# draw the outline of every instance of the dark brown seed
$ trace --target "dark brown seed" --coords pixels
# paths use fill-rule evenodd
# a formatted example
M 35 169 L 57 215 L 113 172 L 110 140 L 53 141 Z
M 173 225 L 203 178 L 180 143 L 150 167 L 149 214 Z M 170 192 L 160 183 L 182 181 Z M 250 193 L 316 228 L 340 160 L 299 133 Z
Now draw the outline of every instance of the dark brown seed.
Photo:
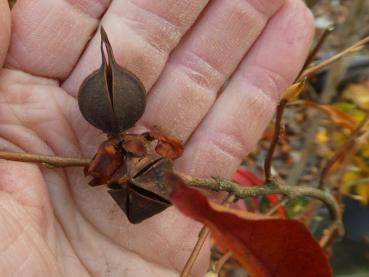
M 121 133 L 134 125 L 143 114 L 145 107 L 145 88 L 139 79 L 131 72 L 118 65 L 113 55 L 112 49 L 105 30 L 101 26 L 101 46 L 102 64 L 100 68 L 87 77 L 80 87 L 78 99 L 79 107 L 84 118 L 91 124 L 105 132 L 115 134 Z M 107 53 L 107 60 L 104 51 L 104 45 Z

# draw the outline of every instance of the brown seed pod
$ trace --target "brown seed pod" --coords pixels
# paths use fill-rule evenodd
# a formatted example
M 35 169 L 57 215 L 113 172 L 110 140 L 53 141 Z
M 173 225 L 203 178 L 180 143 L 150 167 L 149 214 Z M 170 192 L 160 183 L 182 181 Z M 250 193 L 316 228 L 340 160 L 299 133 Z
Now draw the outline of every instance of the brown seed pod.
M 151 217 L 156 214 L 161 212 L 170 206 L 171 204 L 169 200 L 169 189 L 165 182 L 165 177 L 167 173 L 172 171 L 173 162 L 167 159 L 161 159 L 152 164 L 145 170 L 124 184 L 120 184 L 119 182 L 112 183 L 108 186 L 111 188 L 108 192 L 119 206 L 123 210 L 130 222 L 136 224 L 141 222 L 146 219 Z
M 80 110 L 85 119 L 91 124 L 97 128 L 107 133 L 118 134 L 133 126 L 143 114 L 145 107 L 145 88 L 139 79 L 131 72 L 118 65 L 113 55 L 112 49 L 105 30 L 101 26 L 101 46 L 102 64 L 100 68 L 88 76 L 82 84 L 79 91 L 78 101 Z M 107 53 L 107 60 L 104 51 L 104 45 Z

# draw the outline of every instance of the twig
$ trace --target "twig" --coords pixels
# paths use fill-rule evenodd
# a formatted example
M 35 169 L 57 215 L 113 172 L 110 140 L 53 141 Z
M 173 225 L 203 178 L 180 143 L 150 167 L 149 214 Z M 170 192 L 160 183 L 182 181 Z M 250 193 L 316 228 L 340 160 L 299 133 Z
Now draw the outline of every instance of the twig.
M 207 239 L 210 233 L 210 231 L 207 227 L 203 226 L 199 234 L 199 236 L 197 241 L 184 267 L 181 272 L 180 277 L 186 277 L 190 275 L 193 266 L 200 252 L 202 247 Z
M 355 180 L 354 180 L 347 185 L 347 187 L 351 187 L 361 184 L 369 183 L 369 178 L 363 178 Z
M 278 209 L 286 204 L 289 200 L 289 199 L 285 197 L 286 198 L 281 199 L 278 203 L 271 207 L 267 213 L 264 215 L 270 216 L 276 213 Z
M 320 36 L 315 46 L 309 54 L 303 66 L 299 75 L 300 76 L 301 74 L 313 61 L 321 47 L 330 33 L 334 30 L 335 26 L 333 24 L 324 29 L 323 33 Z M 299 79 L 298 77 L 297 79 Z
M 178 175 L 188 184 L 195 187 L 216 191 L 226 191 L 241 199 L 249 197 L 253 197 L 258 195 L 279 194 L 287 196 L 289 198 L 293 198 L 303 196 L 314 198 L 319 200 L 326 204 L 330 212 L 332 220 L 341 224 L 341 210 L 337 202 L 330 192 L 312 187 L 296 186 L 290 186 L 285 184 L 280 180 L 273 179 L 268 181 L 269 184 L 265 184 L 260 186 L 255 186 L 245 187 L 229 180 L 218 178 L 209 178 L 205 179 L 193 177 L 177 172 Z
M 198 239 L 184 267 L 181 272 L 180 277 L 186 277 L 190 275 L 193 266 L 196 261 L 201 250 L 204 244 L 210 233 L 210 230 L 205 226 L 203 226 L 199 233 Z M 229 194 L 222 202 L 223 205 L 227 206 L 233 202 L 234 202 L 235 198 L 232 194 Z
M 303 172 L 307 162 L 312 156 L 315 152 L 316 145 L 314 142 L 314 138 L 319 127 L 321 123 L 320 122 L 322 117 L 320 113 L 314 112 L 311 118 L 310 123 L 311 123 L 306 133 L 303 147 L 302 148 L 303 150 L 298 162 L 291 168 L 290 173 L 287 179 L 287 183 L 293 185 L 297 183 L 300 177 Z M 339 62 L 332 66 L 329 71 L 324 86 L 323 90 L 321 94 L 319 102 L 325 104 L 330 103 L 333 97 L 336 92 L 337 85 L 342 78 L 347 67 L 346 63 L 342 60 L 339 60 Z M 340 32 L 343 37 L 349 31 L 341 29 Z M 352 22 L 356 20 L 354 13 L 350 17 Z M 334 57 L 338 57 L 337 60 L 343 56 L 338 54 Z M 346 49 L 350 49 L 351 46 Z
M 287 99 L 281 99 L 277 107 L 275 123 L 275 128 L 273 136 L 264 164 L 264 171 L 266 180 L 270 180 L 272 178 L 271 171 L 273 155 L 276 147 L 278 143 L 281 130 L 281 123 L 282 121 L 284 108 L 285 108 L 288 101 Z
M 305 1 L 307 6 L 311 9 L 313 8 L 316 3 L 317 5 L 318 0 L 307 0 Z
M 265 176 L 268 181 L 271 177 L 271 170 L 272 158 L 277 144 L 279 139 L 280 132 L 281 126 L 281 122 L 284 109 L 288 100 L 282 99 L 279 104 L 277 108 L 277 113 L 276 117 L 275 130 L 272 140 L 271 145 L 268 151 L 264 166 Z M 340 59 L 346 55 L 360 50 L 363 45 L 369 42 L 369 35 L 363 39 L 357 42 L 351 46 L 342 51 L 330 58 L 317 65 L 311 67 L 303 71 L 297 81 L 301 81 L 314 73 L 319 70 L 327 66 Z
M 351 46 L 342 51 L 328 59 L 316 65 L 311 67 L 304 70 L 299 79 L 300 80 L 304 79 L 303 78 L 311 76 L 312 74 L 329 65 L 335 62 L 348 54 L 351 54 L 360 50 L 362 46 L 369 42 L 369 36 L 366 37 L 360 40 Z
M 340 208 L 335 200 L 329 192 L 310 187 L 290 186 L 283 184 L 281 180 L 272 179 L 266 182 L 268 185 L 245 187 L 226 179 L 214 178 L 204 179 L 193 177 L 177 172 L 178 175 L 182 177 L 187 184 L 197 187 L 215 191 L 226 191 L 230 193 L 230 195 L 224 202 L 225 204 L 233 202 L 236 197 L 241 199 L 258 195 L 277 194 L 285 195 L 290 198 L 301 196 L 316 198 L 324 202 L 329 208 L 333 219 L 340 221 L 341 217 Z M 79 166 L 85 166 L 89 164 L 89 159 L 72 158 L 22 153 L 0 151 L 0 158 L 8 160 L 27 162 L 42 163 L 56 167 Z M 369 119 L 363 120 L 362 125 L 364 125 Z
M 219 274 L 219 273 L 221 270 L 224 264 L 232 257 L 233 253 L 230 251 L 227 252 L 219 258 L 217 262 L 216 261 L 215 270 L 214 268 L 215 273 Z
M 277 194 L 285 195 L 289 198 L 304 196 L 315 198 L 320 200 L 328 206 L 333 220 L 341 224 L 341 214 L 339 206 L 333 197 L 329 192 L 310 187 L 290 186 L 283 184 L 281 180 L 272 179 L 267 181 L 267 185 L 247 187 L 241 186 L 229 180 L 217 178 L 204 179 L 192 177 L 178 172 L 176 173 L 181 176 L 187 184 L 197 187 L 214 191 L 226 191 L 230 193 L 230 196 L 223 202 L 228 203 L 232 203 L 236 197 L 241 199 L 258 195 Z M 39 163 L 46 164 L 55 167 L 80 166 L 85 166 L 89 164 L 90 159 L 70 158 L 55 156 L 0 151 L 0 158 L 3 159 L 17 161 Z M 367 119 L 362 122 L 362 125 L 366 125 Z M 193 263 L 192 261 L 192 266 L 190 262 L 189 270 L 191 270 Z M 203 243 L 199 243 L 199 248 L 200 250 Z M 206 232 L 205 232 L 204 239 L 206 241 Z M 194 262 L 198 254 L 194 256 Z M 188 276 L 183 274 L 180 276 Z
M 325 229 L 321 238 L 319 241 L 319 245 L 323 248 L 325 248 L 331 240 L 337 231 L 339 227 L 336 223 L 334 223 L 329 226 L 329 227 Z
M 38 163 L 44 164 L 48 166 L 55 167 L 82 167 L 88 165 L 91 159 L 86 159 L 67 157 L 54 156 L 34 154 L 15 152 L 0 151 L 0 159 L 25 162 Z
M 324 185 L 326 176 L 327 176 L 330 170 L 333 166 L 338 160 L 342 160 L 351 149 L 355 146 L 356 140 L 361 134 L 363 129 L 369 122 L 369 112 L 367 112 L 365 117 L 353 132 L 348 140 L 343 145 L 333 156 L 332 158 L 328 160 L 326 164 L 322 170 L 320 176 L 319 184 L 319 188 L 322 188 Z

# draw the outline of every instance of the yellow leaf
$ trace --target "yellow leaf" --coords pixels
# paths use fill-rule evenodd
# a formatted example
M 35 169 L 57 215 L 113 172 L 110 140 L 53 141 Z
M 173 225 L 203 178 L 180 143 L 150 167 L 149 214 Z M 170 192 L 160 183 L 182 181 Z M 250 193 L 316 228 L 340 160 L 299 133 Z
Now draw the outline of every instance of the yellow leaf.
M 355 191 L 360 197 L 361 201 L 363 205 L 368 205 L 369 201 L 369 184 L 359 184 L 355 186 Z
M 368 87 L 363 84 L 357 84 L 353 83 L 348 86 L 342 94 L 343 98 L 347 99 L 351 101 L 361 108 L 365 109 L 369 109 L 369 92 Z
M 363 145 L 360 150 L 360 155 L 366 158 L 369 158 L 369 144 L 367 143 Z
M 329 139 L 327 131 L 324 129 L 319 131 L 318 131 L 315 138 L 316 143 L 324 143 L 328 141 Z
M 348 171 L 343 174 L 342 181 L 341 191 L 346 194 L 350 194 L 351 192 L 352 185 L 353 181 L 360 179 L 361 177 L 359 172 L 351 170 L 352 171 Z
M 365 118 L 366 114 L 367 113 L 362 110 L 356 105 L 352 103 L 346 102 L 336 102 L 338 103 L 334 103 L 333 105 L 343 112 L 347 114 L 352 117 L 352 119 L 356 122 L 360 122 Z
M 359 155 L 361 156 L 355 156 L 353 157 L 353 161 L 355 165 L 356 166 L 360 169 L 363 174 L 369 175 L 369 166 L 368 166 L 366 161 L 364 160 L 362 156 L 364 155 Z
M 305 84 L 305 80 L 302 81 L 297 83 L 295 83 L 293 84 L 286 89 L 282 95 L 282 99 L 287 99 L 285 100 L 290 101 L 292 100 L 298 96 L 299 96 L 302 91 L 303 91 Z

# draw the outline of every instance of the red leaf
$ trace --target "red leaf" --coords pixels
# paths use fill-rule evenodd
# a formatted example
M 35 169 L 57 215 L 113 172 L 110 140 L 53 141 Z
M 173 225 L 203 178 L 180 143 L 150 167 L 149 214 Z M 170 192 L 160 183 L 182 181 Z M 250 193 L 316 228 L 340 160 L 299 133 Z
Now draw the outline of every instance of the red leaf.
M 240 262 L 252 276 L 271 276 L 280 277 L 284 276 L 315 277 L 331 276 L 332 274 L 328 261 L 320 247 L 303 224 L 294 220 L 282 219 L 278 219 L 270 217 L 264 217 L 243 211 L 234 210 L 209 202 L 206 197 L 196 190 L 186 186 L 178 176 L 171 174 L 167 179 L 173 187 L 171 195 L 171 202 L 184 214 L 208 226 L 211 231 L 213 237 L 220 247 L 228 249 L 233 252 Z

